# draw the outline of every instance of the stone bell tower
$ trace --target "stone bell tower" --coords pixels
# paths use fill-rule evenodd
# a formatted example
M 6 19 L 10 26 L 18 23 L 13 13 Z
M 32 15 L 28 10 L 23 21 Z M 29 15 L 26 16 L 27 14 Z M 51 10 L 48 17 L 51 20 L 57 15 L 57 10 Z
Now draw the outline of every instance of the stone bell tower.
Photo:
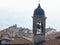
M 33 45 L 36 45 L 42 43 L 45 39 L 45 25 L 46 19 L 44 10 L 41 8 L 41 7 L 39 3 L 38 6 L 34 11 L 33 18 Z

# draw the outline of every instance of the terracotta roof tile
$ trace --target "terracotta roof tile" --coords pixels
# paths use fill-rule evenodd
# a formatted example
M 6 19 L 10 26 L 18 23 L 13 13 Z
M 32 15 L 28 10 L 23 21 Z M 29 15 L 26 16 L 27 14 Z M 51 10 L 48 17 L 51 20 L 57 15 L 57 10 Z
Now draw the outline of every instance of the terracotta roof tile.
M 15 38 L 15 39 L 10 41 L 10 44 L 27 44 L 32 42 L 27 40 L 28 39 L 22 38 Z
M 59 39 L 56 39 L 52 40 L 48 40 L 43 43 L 43 45 L 59 45 L 60 44 L 60 40 Z

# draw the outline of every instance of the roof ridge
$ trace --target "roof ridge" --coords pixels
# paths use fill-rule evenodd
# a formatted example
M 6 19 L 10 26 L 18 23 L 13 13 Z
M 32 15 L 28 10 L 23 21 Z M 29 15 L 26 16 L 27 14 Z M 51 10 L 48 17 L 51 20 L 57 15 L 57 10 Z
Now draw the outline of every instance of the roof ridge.
M 31 41 L 27 39 L 25 38 L 27 37 L 23 37 L 23 38 L 31 43 Z

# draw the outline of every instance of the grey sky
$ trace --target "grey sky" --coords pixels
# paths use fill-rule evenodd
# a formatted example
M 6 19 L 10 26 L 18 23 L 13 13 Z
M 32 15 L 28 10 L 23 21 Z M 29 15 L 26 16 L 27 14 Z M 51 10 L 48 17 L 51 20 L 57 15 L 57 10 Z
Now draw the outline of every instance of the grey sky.
M 32 18 L 35 7 L 36 9 L 38 5 L 38 0 L 0 0 L 0 29 L 3 29 L 15 24 L 16 24 L 20 27 L 22 27 L 31 28 L 32 30 Z M 47 23 L 46 21 L 46 27 L 50 27 L 49 26 L 58 30 L 60 29 L 60 7 L 59 3 L 60 5 L 60 0 L 40 0 L 41 7 L 44 9 L 46 17 L 47 17 L 47 21 L 46 19 Z

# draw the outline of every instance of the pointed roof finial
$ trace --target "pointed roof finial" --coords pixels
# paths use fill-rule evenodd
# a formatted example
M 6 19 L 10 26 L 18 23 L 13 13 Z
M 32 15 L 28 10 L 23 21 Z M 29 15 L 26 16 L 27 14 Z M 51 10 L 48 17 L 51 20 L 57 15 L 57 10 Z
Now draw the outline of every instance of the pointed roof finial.
M 38 4 L 40 4 L 40 0 L 38 0 Z
M 38 7 L 40 7 L 40 0 L 38 0 Z

